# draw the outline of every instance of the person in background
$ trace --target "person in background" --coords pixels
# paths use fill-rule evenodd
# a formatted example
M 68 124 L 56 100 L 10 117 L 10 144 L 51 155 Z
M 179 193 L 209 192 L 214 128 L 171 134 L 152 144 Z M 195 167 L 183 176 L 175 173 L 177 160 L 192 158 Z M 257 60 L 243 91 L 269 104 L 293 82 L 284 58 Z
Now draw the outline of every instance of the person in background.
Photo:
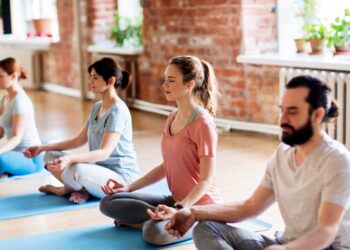
M 89 66 L 88 71 L 90 75 L 90 86 L 93 93 L 101 95 L 102 99 L 95 104 L 86 122 L 77 136 L 61 142 L 50 144 L 30 147 L 24 151 L 25 156 L 31 158 L 46 150 L 45 159 L 46 168 L 63 184 L 63 187 L 57 187 L 50 185 L 46 185 L 39 188 L 40 192 L 50 193 L 61 196 L 71 193 L 70 200 L 77 203 L 84 203 L 91 195 L 100 199 L 105 196 L 100 187 L 107 182 L 108 178 L 113 178 L 119 187 L 127 186 L 139 177 L 139 170 L 132 140 L 132 124 L 130 112 L 124 101 L 120 99 L 117 93 L 116 89 L 124 89 L 129 85 L 130 79 L 129 73 L 121 70 L 111 58 L 103 58 Z M 61 151 L 77 148 L 87 143 L 89 146 L 89 152 L 70 155 Z
M 0 178 L 6 178 L 7 176 L 26 175 L 40 171 L 43 167 L 43 154 L 39 154 L 35 157 L 31 159 L 27 159 L 21 152 L 25 148 L 41 143 L 38 133 L 35 121 L 35 114 L 32 102 L 18 81 L 28 78 L 27 73 L 16 59 L 11 57 L 0 60 L 0 89 L 6 90 L 6 94 L 0 99 L 0 138 L 6 136 L 7 141 L 0 146 Z

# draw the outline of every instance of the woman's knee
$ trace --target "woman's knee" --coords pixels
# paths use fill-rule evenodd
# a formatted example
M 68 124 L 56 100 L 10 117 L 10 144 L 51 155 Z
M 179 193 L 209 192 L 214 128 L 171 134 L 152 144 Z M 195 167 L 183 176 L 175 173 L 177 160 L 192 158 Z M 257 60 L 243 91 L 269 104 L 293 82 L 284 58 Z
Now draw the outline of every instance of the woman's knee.
M 62 152 L 58 151 L 48 151 L 46 152 L 45 153 L 43 159 L 44 160 L 44 164 L 45 164 L 50 161 L 52 161 L 60 157 L 61 155 L 62 157 Z
M 170 244 L 178 240 L 178 239 L 171 235 L 167 233 L 165 229 L 165 225 L 168 221 L 155 221 L 150 219 L 143 224 L 143 237 L 145 241 L 152 244 L 162 246 L 160 245 L 165 245 Z
M 112 196 L 114 195 L 108 195 L 101 199 L 99 206 L 99 210 L 100 208 L 101 213 L 109 217 L 113 217 L 110 215 L 114 214 L 112 212 Z

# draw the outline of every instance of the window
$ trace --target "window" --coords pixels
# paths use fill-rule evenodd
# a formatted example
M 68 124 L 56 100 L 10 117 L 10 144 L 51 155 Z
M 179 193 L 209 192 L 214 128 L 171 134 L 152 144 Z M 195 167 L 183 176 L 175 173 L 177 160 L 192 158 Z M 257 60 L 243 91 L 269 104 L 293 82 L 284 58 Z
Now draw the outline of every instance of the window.
M 302 38 L 302 33 L 303 19 L 297 16 L 298 12 L 300 12 L 300 7 L 303 3 L 303 0 L 278 0 L 278 29 L 279 51 L 282 54 L 286 55 L 295 53 L 294 38 Z M 327 0 L 318 0 L 316 8 L 316 14 L 319 19 L 323 21 L 327 24 L 334 21 L 335 17 L 343 15 L 345 9 L 350 9 L 350 0 L 335 0 L 331 1 Z
M 10 14 L 11 18 L 6 22 L 10 22 L 11 34 L 15 37 L 21 39 L 28 37 L 49 37 L 58 40 L 59 35 L 58 30 L 57 9 L 56 4 L 56 0 L 10 0 Z M 42 20 L 39 25 L 39 20 Z

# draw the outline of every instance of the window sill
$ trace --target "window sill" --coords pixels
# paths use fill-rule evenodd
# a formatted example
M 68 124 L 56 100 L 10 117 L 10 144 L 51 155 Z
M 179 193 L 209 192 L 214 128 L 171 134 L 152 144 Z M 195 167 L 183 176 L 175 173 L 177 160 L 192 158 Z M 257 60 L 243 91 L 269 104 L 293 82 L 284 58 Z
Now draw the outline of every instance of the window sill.
M 278 54 L 262 54 L 260 55 L 239 55 L 237 58 L 237 62 L 245 64 L 267 65 L 276 66 L 287 67 L 302 68 L 315 69 L 326 70 L 343 71 L 350 72 L 350 57 L 340 56 L 334 57 L 331 55 L 318 56 L 312 55 L 306 55 L 298 54 L 285 56 Z
M 135 56 L 141 54 L 143 51 L 143 47 L 135 48 L 127 48 L 117 47 L 110 44 L 105 44 L 107 45 L 91 45 L 87 47 L 88 52 L 104 54 L 113 54 L 129 56 Z
M 31 50 L 39 51 L 43 51 L 48 50 L 51 44 L 56 42 L 58 41 L 52 38 L 21 38 L 15 37 L 11 35 L 1 35 L 0 38 L 0 45 L 3 46 L 8 46 L 14 48 L 21 48 Z

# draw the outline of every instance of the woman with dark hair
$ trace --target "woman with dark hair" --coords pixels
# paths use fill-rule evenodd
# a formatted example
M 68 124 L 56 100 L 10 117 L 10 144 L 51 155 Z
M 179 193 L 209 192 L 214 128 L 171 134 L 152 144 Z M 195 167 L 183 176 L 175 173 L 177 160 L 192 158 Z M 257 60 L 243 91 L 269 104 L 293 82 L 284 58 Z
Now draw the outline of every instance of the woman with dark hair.
M 103 58 L 89 66 L 88 71 L 90 75 L 90 85 L 92 92 L 101 95 L 102 100 L 97 102 L 93 107 L 87 121 L 77 136 L 71 139 L 57 143 L 32 147 L 25 150 L 24 153 L 27 157 L 34 157 L 43 151 L 47 151 L 44 158 L 47 169 L 60 181 L 65 185 L 62 187 L 57 187 L 50 185 L 43 186 L 38 189 L 42 192 L 49 193 L 62 196 L 71 193 L 70 200 L 77 203 L 83 203 L 92 195 L 100 199 L 105 196 L 100 187 L 110 178 L 114 178 L 120 187 L 127 186 L 140 176 L 132 140 L 132 125 L 130 112 L 127 106 L 118 96 L 116 89 L 124 89 L 128 86 L 130 79 L 129 73 L 120 69 L 112 59 L 108 58 Z M 69 155 L 61 151 L 80 147 L 86 143 L 89 143 L 89 152 L 85 153 Z
M 139 224 L 142 228 L 144 240 L 157 245 L 164 245 L 191 238 L 191 231 L 179 239 L 168 234 L 164 228 L 167 221 L 178 209 L 195 205 L 214 204 L 222 201 L 214 176 L 216 165 L 216 152 L 218 135 L 216 127 L 212 117 L 216 112 L 218 92 L 217 83 L 213 69 L 209 63 L 194 56 L 179 56 L 171 59 L 165 71 L 165 80 L 163 84 L 164 93 L 167 100 L 176 102 L 178 108 L 168 116 L 162 136 L 161 149 L 163 158 L 163 162 L 141 178 L 127 186 L 120 188 L 117 180 L 110 179 L 102 188 L 106 194 L 111 194 L 103 199 L 100 204 L 100 211 L 110 217 L 114 218 L 116 224 Z M 165 178 L 172 195 L 141 194 L 133 192 L 158 181 Z
M 24 175 L 34 173 L 42 169 L 43 156 L 41 153 L 32 159 L 26 159 L 20 151 L 26 148 L 40 143 L 40 139 L 38 133 L 35 122 L 34 111 L 33 105 L 30 99 L 20 85 L 19 81 L 22 79 L 27 79 L 27 74 L 16 59 L 12 58 L 7 58 L 0 61 L 0 89 L 6 90 L 7 94 L 2 97 L 0 101 L 0 138 L 6 135 L 7 139 L 6 143 L 0 146 L 0 178 L 4 178 L 10 175 Z

